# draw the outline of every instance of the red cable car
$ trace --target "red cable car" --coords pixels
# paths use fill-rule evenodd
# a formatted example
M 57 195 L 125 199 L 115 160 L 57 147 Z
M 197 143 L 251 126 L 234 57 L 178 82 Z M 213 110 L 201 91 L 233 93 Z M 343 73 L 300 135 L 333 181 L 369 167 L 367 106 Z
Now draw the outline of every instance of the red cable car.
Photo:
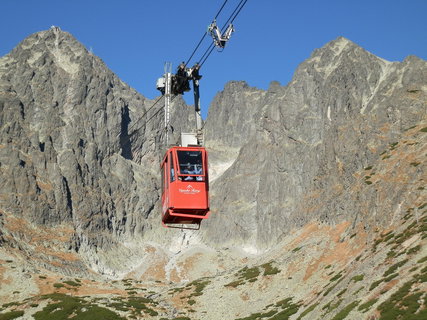
M 169 148 L 166 153 L 161 164 L 162 182 L 162 224 L 166 227 L 171 227 L 193 229 L 199 229 L 202 219 L 207 219 L 210 215 L 208 191 L 209 191 L 207 152 L 204 147 L 196 146 L 184 147 L 177 146 Z M 185 225 L 198 225 L 196 228 L 185 227 Z M 176 225 L 184 225 L 180 227 Z

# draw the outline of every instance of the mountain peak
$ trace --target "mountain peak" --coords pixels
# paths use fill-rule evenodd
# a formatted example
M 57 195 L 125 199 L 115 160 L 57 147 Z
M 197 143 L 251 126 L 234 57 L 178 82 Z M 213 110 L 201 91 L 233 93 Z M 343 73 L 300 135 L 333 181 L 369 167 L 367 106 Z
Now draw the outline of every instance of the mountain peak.
M 8 56 L 10 58 L 17 61 L 24 62 L 24 61 L 34 68 L 40 67 L 40 64 L 45 64 L 49 61 L 53 61 L 53 63 L 68 73 L 73 74 L 81 67 L 81 57 L 89 55 L 88 50 L 75 38 L 70 33 L 63 31 L 58 27 L 53 26 L 47 30 L 38 32 L 37 32 L 29 36 L 16 46 Z

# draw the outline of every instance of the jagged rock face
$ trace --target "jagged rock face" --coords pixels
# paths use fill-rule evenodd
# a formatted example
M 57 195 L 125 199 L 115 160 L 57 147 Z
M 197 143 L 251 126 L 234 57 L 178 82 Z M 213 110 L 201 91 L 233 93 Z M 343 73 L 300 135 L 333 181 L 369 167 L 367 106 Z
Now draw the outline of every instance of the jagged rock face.
M 154 102 L 146 99 L 115 76 L 100 59 L 94 56 L 69 34 L 54 27 L 47 31 L 37 33 L 24 40 L 10 54 L 0 59 L 0 116 L 1 130 L 0 145 L 1 191 L 1 213 L 5 216 L 11 215 L 23 218 L 37 225 L 53 226 L 63 224 L 73 227 L 75 234 L 65 248 L 72 247 L 78 251 L 86 251 L 88 260 L 94 250 L 108 250 L 124 239 L 140 236 L 154 223 L 158 224 L 158 213 L 155 209 L 159 198 L 159 183 L 158 173 L 161 143 L 164 133 L 162 129 L 163 113 L 158 111 L 162 103 L 146 113 Z M 181 98 L 175 100 L 178 121 L 172 123 L 178 133 L 188 123 L 188 113 Z M 18 239 L 26 236 L 16 231 L 9 234 L 11 239 Z
M 344 220 L 356 223 L 363 219 L 373 225 L 389 223 L 390 216 L 411 192 L 404 185 L 421 179 L 422 170 L 411 172 L 407 181 L 377 187 L 367 193 L 359 193 L 352 188 L 356 182 L 355 172 L 369 166 L 392 143 L 407 129 L 426 119 L 427 93 L 427 62 L 412 56 L 401 63 L 387 62 L 371 54 L 344 38 L 340 38 L 313 52 L 310 58 L 299 66 L 292 81 L 283 88 L 274 83 L 267 92 L 257 94 L 254 89 L 249 90 L 243 86 L 227 98 L 222 97 L 229 105 L 238 104 L 228 99 L 252 93 L 256 96 L 252 111 L 242 110 L 242 116 L 251 115 L 256 125 L 247 131 L 252 134 L 246 140 L 232 166 L 211 185 L 213 214 L 205 229 L 205 240 L 218 245 L 240 245 L 255 251 L 268 247 L 275 243 L 288 231 L 313 219 L 329 223 L 336 223 Z M 210 113 L 207 122 L 222 127 L 216 114 Z M 361 216 L 369 208 L 380 215 Z M 226 138 L 222 138 L 224 144 L 230 143 Z M 390 201 L 380 201 L 386 197 L 390 197 Z
M 412 170 L 403 181 L 373 184 L 373 189 L 356 188 L 360 171 L 372 165 L 390 144 L 398 141 L 406 129 L 421 122 L 426 116 L 426 62 L 413 56 L 400 63 L 391 63 L 374 56 L 346 39 L 340 38 L 315 51 L 311 57 L 300 65 L 292 81 L 285 87 L 274 81 L 267 91 L 252 88 L 243 82 L 229 82 L 213 102 L 204 128 L 210 163 L 212 217 L 203 223 L 201 232 L 174 232 L 160 228 L 159 185 L 159 166 L 164 146 L 163 113 L 149 101 L 122 82 L 96 57 L 91 54 L 68 33 L 53 28 L 29 37 L 8 55 L 0 59 L 0 175 L 1 179 L 0 242 L 12 244 L 31 254 L 34 248 L 24 231 L 11 225 L 19 218 L 37 227 L 48 226 L 53 230 L 58 226 L 66 226 L 62 250 L 76 252 L 87 265 L 102 273 L 116 274 L 129 272 L 152 258 L 149 254 L 154 249 L 165 260 L 169 251 L 176 252 L 194 245 L 209 247 L 235 246 L 256 253 L 275 244 L 291 229 L 314 219 L 331 224 L 346 220 L 368 226 L 385 223 L 402 200 L 420 196 L 404 186 L 419 180 L 423 170 Z M 169 141 L 176 141 L 179 133 L 191 131 L 192 114 L 179 97 L 174 102 L 172 125 L 175 129 Z M 173 272 L 173 263 L 166 262 L 165 274 Z M 144 244 L 151 244 L 150 248 L 141 249 Z

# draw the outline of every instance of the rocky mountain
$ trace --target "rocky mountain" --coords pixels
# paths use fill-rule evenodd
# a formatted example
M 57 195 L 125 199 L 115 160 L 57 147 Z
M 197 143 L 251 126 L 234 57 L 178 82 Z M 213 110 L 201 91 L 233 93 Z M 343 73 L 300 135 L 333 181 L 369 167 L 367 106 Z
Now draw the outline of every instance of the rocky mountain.
M 208 238 L 212 243 L 242 241 L 257 250 L 266 249 L 290 229 L 301 226 L 314 219 L 328 223 L 351 221 L 353 226 L 360 222 L 371 226 L 386 225 L 390 220 L 399 203 L 403 203 L 413 191 L 405 189 L 408 184 L 419 180 L 423 170 L 412 170 L 402 185 L 393 183 L 375 186 L 365 194 L 351 192 L 357 180 L 356 172 L 371 165 L 381 152 L 400 137 L 403 131 L 426 120 L 426 62 L 416 57 L 409 57 L 402 63 L 385 61 L 371 54 L 344 38 L 340 38 L 313 52 L 310 58 L 299 66 L 291 82 L 285 88 L 273 82 L 267 92 L 261 92 L 240 83 L 243 92 L 235 93 L 235 83 L 230 83 L 212 104 L 207 122 L 207 127 L 212 123 L 224 123 L 221 119 L 228 118 L 227 127 L 232 132 L 234 127 L 240 127 L 239 119 L 251 118 L 251 125 L 245 127 L 246 132 L 237 139 L 221 126 L 216 126 L 216 131 L 209 134 L 206 144 L 215 150 L 215 146 L 230 143 L 224 135 L 242 146 L 233 164 L 212 187 L 215 194 L 213 206 L 218 213 L 211 219 L 212 227 L 207 228 Z M 223 96 L 236 98 L 233 103 L 239 103 L 237 108 L 230 102 L 224 99 L 225 107 L 218 108 L 216 104 Z M 385 215 L 361 216 L 368 208 L 374 208 Z M 210 136 L 219 137 L 220 141 L 210 141 Z M 390 198 L 389 202 L 381 201 L 386 197 Z
M 160 228 L 159 164 L 164 148 L 161 109 L 124 83 L 68 33 L 54 27 L 29 36 L 0 61 L 0 317 L 30 319 L 64 318 L 121 319 L 398 319 L 423 319 L 426 315 L 427 286 L 426 209 L 425 169 L 427 118 L 427 62 L 416 57 L 408 57 L 402 62 L 389 62 L 373 55 L 347 39 L 339 38 L 314 51 L 297 69 L 291 82 L 284 87 L 274 80 L 267 91 L 253 88 L 244 82 L 230 81 L 211 103 L 204 128 L 210 162 L 211 216 L 198 232 Z M 176 98 L 173 108 L 174 139 L 192 126 L 192 114 L 181 98 Z

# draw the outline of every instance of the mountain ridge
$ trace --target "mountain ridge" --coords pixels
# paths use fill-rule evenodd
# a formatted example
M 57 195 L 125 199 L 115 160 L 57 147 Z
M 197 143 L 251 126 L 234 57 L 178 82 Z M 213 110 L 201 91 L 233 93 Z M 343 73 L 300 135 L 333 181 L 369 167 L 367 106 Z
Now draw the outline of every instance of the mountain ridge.
M 402 62 L 388 62 L 341 37 L 314 51 L 308 60 L 301 63 L 291 81 L 284 87 L 274 80 L 267 91 L 253 88 L 243 81 L 229 81 L 211 104 L 204 128 L 211 166 L 211 218 L 204 222 L 199 232 L 160 229 L 158 165 L 163 147 L 162 114 L 148 108 L 154 104 L 125 84 L 69 34 L 57 28 L 31 35 L 0 61 L 0 170 L 2 182 L 0 204 L 0 277 L 3 283 L 0 296 L 5 302 L 21 301 L 31 295 L 34 303 L 46 304 L 42 294 L 53 293 L 78 297 L 90 291 L 95 298 L 107 291 L 111 299 L 123 299 L 130 303 L 136 299 L 148 299 L 152 318 L 184 316 L 216 320 L 222 312 L 232 319 L 244 317 L 271 318 L 291 308 L 282 292 L 292 291 L 293 309 L 301 309 L 290 318 L 302 317 L 302 306 L 315 311 L 319 319 L 331 319 L 346 308 L 344 304 L 328 304 L 330 298 L 343 299 L 349 306 L 359 280 L 368 287 L 395 263 L 405 266 L 398 279 L 383 280 L 378 286 L 399 285 L 423 270 L 425 251 L 425 140 L 427 93 L 427 62 L 415 57 L 408 57 Z M 173 141 L 179 132 L 189 130 L 192 117 L 181 98 L 173 101 Z M 17 308 L 5 306 L 1 312 L 13 312 L 23 306 L 35 314 L 43 309 L 18 303 Z M 382 304 L 392 293 L 381 294 L 373 289 Z M 89 310 L 93 300 L 78 301 Z M 100 304 L 113 312 L 121 311 L 104 303 Z M 125 308 L 128 316 L 141 309 Z M 214 311 L 209 301 L 224 307 Z M 346 282 L 351 289 L 348 293 L 341 293 Z M 360 319 L 362 311 L 354 312 L 353 319 Z M 17 283 L 27 278 L 28 288 Z M 378 245 L 389 252 L 377 252 Z M 424 281 L 414 285 L 425 289 Z M 373 295 L 366 288 L 362 294 Z M 380 311 L 371 309 L 370 316 Z M 364 295 L 357 300 L 367 302 Z

